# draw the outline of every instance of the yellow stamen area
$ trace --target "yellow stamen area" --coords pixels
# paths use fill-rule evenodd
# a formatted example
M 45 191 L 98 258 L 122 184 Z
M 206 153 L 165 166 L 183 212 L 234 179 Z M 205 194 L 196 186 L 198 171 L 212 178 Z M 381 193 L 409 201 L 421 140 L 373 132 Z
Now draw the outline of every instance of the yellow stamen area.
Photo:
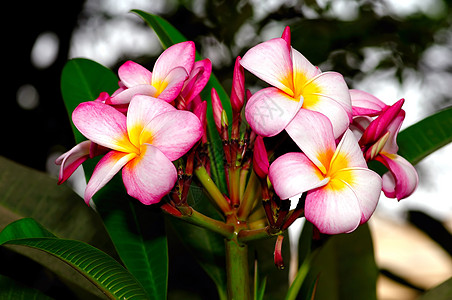
M 304 98 L 303 106 L 302 107 L 306 109 L 312 109 L 316 106 L 320 99 L 321 89 L 318 85 L 311 81 L 304 85 L 302 89 L 302 94 Z
M 343 189 L 347 188 L 347 184 L 352 186 L 355 180 L 354 177 L 355 176 L 353 172 L 350 168 L 349 160 L 348 160 L 347 156 L 341 153 L 335 153 L 335 154 L 331 161 L 330 165 L 328 169 L 325 177 L 329 177 L 330 180 L 326 187 L 335 191 L 340 191 Z
M 144 144 L 152 144 L 153 138 L 152 132 L 148 130 L 147 130 L 140 124 L 141 125 L 136 125 L 130 128 L 128 128 L 128 134 L 129 144 L 134 147 L 128 152 L 135 153 L 138 155 L 141 155 L 143 150 L 145 150 Z
M 164 80 L 157 82 L 153 83 L 153 85 L 156 89 L 156 92 L 155 97 L 158 97 L 165 89 L 168 85 L 168 82 L 165 80 Z

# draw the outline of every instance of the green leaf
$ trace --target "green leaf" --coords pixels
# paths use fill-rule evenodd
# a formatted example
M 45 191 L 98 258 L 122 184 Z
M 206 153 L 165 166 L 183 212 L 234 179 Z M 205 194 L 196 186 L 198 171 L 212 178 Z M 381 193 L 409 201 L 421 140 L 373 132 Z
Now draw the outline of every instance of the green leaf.
M 82 102 L 94 100 L 98 97 L 101 92 L 107 92 L 111 95 L 118 87 L 118 78 L 111 70 L 91 60 L 80 58 L 76 58 L 68 61 L 62 71 L 61 88 L 62 94 L 70 120 L 71 120 L 72 111 Z M 75 127 L 71 122 L 74 134 L 77 142 L 80 142 L 86 139 Z
M 312 291 L 312 287 L 318 277 L 318 283 L 315 295 L 316 300 L 363 299 L 371 300 L 376 298 L 376 284 L 378 273 L 378 269 L 374 259 L 373 244 L 369 229 L 367 224 L 363 224 L 356 230 L 349 234 L 343 234 L 330 236 L 324 245 L 317 249 L 315 254 L 310 261 L 310 268 L 307 276 L 298 295 L 299 299 L 305 299 Z
M 126 267 L 141 283 L 153 299 L 165 299 L 167 291 L 168 265 L 167 243 L 164 228 L 163 215 L 151 212 L 154 208 L 146 207 L 128 195 L 123 185 L 121 174 L 117 174 L 112 180 L 93 197 L 98 211 L 122 261 Z M 106 91 L 111 95 L 118 87 L 118 79 L 109 69 L 95 62 L 84 59 L 73 59 L 67 63 L 63 71 L 61 81 L 62 92 L 66 107 L 70 116 L 80 102 L 93 100 L 97 98 L 100 92 Z M 86 177 L 90 177 L 94 169 L 97 159 L 91 159 L 83 164 Z M 73 127 L 77 143 L 86 139 Z
M 83 199 L 65 184 L 57 186 L 57 179 L 45 173 L 21 165 L 0 156 L 0 230 L 10 223 L 24 217 L 31 217 L 62 238 L 81 240 L 98 248 L 112 256 L 117 257 L 113 244 L 109 238 L 101 219 L 95 212 L 84 203 Z M 53 258 L 43 253 L 37 254 L 24 247 L 16 248 L 12 250 L 39 262 L 61 278 L 75 292 L 88 288 L 88 293 L 101 293 L 90 285 L 84 285 L 80 281 L 77 272 L 67 267 L 62 263 L 55 263 Z
M 201 93 L 201 98 L 207 101 L 207 132 L 210 143 L 209 150 L 211 156 L 212 166 L 211 170 L 213 179 L 223 193 L 227 193 L 227 189 L 223 163 L 223 151 L 222 142 L 216 129 L 213 116 L 210 92 L 212 88 L 215 88 L 221 100 L 223 107 L 227 114 L 228 119 L 232 121 L 232 110 L 229 97 L 220 83 L 213 73 L 212 73 L 206 86 Z M 175 28 L 165 20 L 159 16 L 150 14 L 139 10 L 131 10 L 135 13 L 142 17 L 151 28 L 155 31 L 161 42 L 163 47 L 166 48 L 174 44 L 186 41 L 186 38 Z M 201 59 L 200 55 L 196 53 L 197 60 Z
M 5 300 L 49 300 L 53 299 L 40 291 L 26 286 L 6 276 L 0 275 L 0 299 Z
M 85 243 L 74 240 L 58 239 L 33 219 L 26 218 L 14 222 L 4 228 L 0 235 L 0 245 L 7 244 L 21 245 L 37 249 L 48 253 L 63 261 L 76 270 L 105 293 L 111 299 L 149 299 L 146 292 L 136 279 L 114 259 L 103 252 Z
M 451 142 L 452 142 L 452 107 L 449 107 L 430 116 L 407 128 L 399 133 L 397 141 L 399 148 L 398 154 L 402 156 L 414 165 L 430 154 Z

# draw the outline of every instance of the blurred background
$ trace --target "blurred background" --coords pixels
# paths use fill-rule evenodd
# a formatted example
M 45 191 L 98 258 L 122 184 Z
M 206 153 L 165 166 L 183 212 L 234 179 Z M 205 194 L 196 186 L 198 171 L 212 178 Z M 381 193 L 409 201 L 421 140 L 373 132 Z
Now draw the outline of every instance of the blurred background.
M 56 175 L 55 158 L 75 145 L 60 91 L 60 75 L 66 61 L 74 57 L 85 57 L 96 61 L 115 71 L 125 61 L 131 59 L 151 69 L 162 49 L 156 36 L 138 16 L 129 12 L 133 8 L 161 15 L 177 28 L 190 40 L 194 41 L 199 52 L 212 61 L 213 71 L 226 89 L 230 90 L 233 64 L 236 57 L 259 42 L 280 36 L 285 26 L 291 26 L 293 46 L 324 71 L 333 70 L 343 74 L 350 88 L 358 88 L 374 94 L 388 104 L 405 97 L 406 118 L 402 129 L 452 104 L 452 1 L 440 0 L 305 0 L 244 0 L 240 1 L 176 0 L 89 0 L 49 1 L 8 1 L 3 9 L 2 28 L 5 78 L 2 105 L 3 115 L 0 119 L 2 131 L 0 155 L 27 166 Z M 452 276 L 452 197 L 450 191 L 452 172 L 452 146 L 446 146 L 424 160 L 416 166 L 420 176 L 420 187 L 411 197 L 399 203 L 395 200 L 382 198 L 376 213 L 370 223 L 374 240 L 377 262 L 382 269 L 378 287 L 379 299 L 414 299 L 423 292 Z M 257 88 L 263 84 L 247 73 L 247 86 Z

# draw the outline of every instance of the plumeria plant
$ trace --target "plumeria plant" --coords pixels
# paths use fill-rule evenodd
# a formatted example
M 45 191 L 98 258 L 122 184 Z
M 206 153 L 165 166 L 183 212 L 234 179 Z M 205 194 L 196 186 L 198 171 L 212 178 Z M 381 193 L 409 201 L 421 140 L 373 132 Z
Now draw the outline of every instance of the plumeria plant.
M 406 112 L 401 108 L 405 100 L 388 99 L 388 104 L 364 91 L 350 89 L 341 73 L 322 71 L 291 46 L 290 29 L 286 28 L 281 36 L 255 45 L 235 61 L 231 91 L 228 95 L 212 73 L 211 61 L 196 54 L 196 47 L 161 17 L 134 10 L 155 30 L 165 49 L 151 68 L 129 60 L 119 67 L 117 74 L 94 62 L 84 59 L 71 59 L 63 70 L 61 91 L 72 121 L 77 144 L 55 161 L 60 167 L 59 184 L 65 182 L 82 163 L 88 181 L 84 195 L 85 202 L 100 216 L 118 255 L 113 257 L 83 242 L 58 238 L 32 219 L 23 219 L 6 227 L 0 235 L 1 243 L 25 245 L 50 253 L 76 269 L 111 299 L 166 299 L 168 295 L 169 235 L 175 234 L 216 285 L 219 299 L 337 299 L 327 293 L 341 294 L 344 299 L 375 299 L 377 269 L 373 260 L 371 239 L 366 223 L 375 211 L 382 192 L 389 198 L 401 200 L 411 195 L 418 185 L 418 176 L 413 164 L 444 144 L 450 137 L 442 137 L 438 143 L 411 150 L 409 136 L 428 134 L 423 129 L 441 120 L 451 120 L 450 110 L 438 114 L 409 129 L 397 139 Z M 298 262 L 290 279 L 284 269 L 293 256 L 288 255 L 288 228 L 299 218 L 307 219 L 299 243 Z M 268 86 L 251 92 L 245 81 L 245 76 L 256 76 Z M 351 277 L 333 289 L 330 285 L 332 275 Z M 331 253 L 341 257 L 332 259 Z M 184 270 L 187 277 L 191 270 Z

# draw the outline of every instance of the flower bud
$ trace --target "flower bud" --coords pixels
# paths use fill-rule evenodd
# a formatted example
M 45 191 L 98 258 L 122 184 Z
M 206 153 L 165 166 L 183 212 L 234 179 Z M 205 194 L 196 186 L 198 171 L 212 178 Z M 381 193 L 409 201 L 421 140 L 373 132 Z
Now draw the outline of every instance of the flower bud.
M 221 127 L 222 123 L 221 122 L 223 109 L 221 101 L 215 88 L 212 88 L 211 93 L 211 97 L 213 113 L 213 116 L 217 130 L 221 135 Z
M 262 136 L 257 136 L 254 144 L 253 159 L 253 168 L 255 172 L 258 176 L 260 178 L 266 178 L 268 174 L 269 167 L 269 163 L 267 153 L 264 142 Z
M 239 55 L 236 59 L 234 68 L 233 77 L 231 96 L 231 104 L 233 112 L 239 113 L 243 106 L 245 97 L 244 74 L 244 70 L 240 63 L 241 59 Z

